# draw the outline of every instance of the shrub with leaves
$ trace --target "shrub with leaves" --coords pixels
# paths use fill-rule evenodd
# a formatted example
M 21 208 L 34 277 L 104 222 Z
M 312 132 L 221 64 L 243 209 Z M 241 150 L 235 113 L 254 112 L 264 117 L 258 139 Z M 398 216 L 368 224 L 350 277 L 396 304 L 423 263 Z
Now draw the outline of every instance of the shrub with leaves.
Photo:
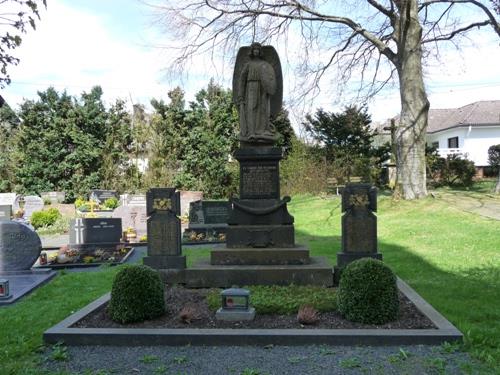
M 113 197 L 105 200 L 103 206 L 110 209 L 114 209 L 118 207 L 119 206 L 119 202 L 117 198 Z
M 363 258 L 350 263 L 343 271 L 340 279 L 337 297 L 338 310 L 347 320 L 369 324 L 383 324 L 394 320 L 398 317 L 399 307 L 398 292 L 396 282 L 396 277 L 392 270 L 381 261 L 369 258 Z
M 112 288 L 110 300 L 107 311 L 112 320 L 122 324 L 142 321 L 155 318 L 161 315 L 165 312 L 164 290 L 164 285 L 158 273 L 151 268 L 143 265 L 135 265 L 126 267 L 119 271 L 115 277 Z
M 34 228 L 37 229 L 43 227 L 47 227 L 55 224 L 58 219 L 61 218 L 61 214 L 58 209 L 54 208 L 50 208 L 46 210 L 38 211 L 33 212 L 30 221 Z

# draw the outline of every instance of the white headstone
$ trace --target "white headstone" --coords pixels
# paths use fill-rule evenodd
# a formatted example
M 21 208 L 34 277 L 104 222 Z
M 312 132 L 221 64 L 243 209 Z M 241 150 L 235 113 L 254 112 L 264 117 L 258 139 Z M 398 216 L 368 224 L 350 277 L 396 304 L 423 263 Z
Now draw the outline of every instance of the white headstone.
M 201 191 L 181 191 L 180 198 L 181 204 L 181 216 L 185 216 L 189 215 L 189 213 L 190 203 L 195 201 L 202 200 L 203 198 L 203 192 Z
M 0 193 L 0 205 L 8 205 L 13 206 L 18 196 L 16 193 Z
M 144 194 L 121 194 L 120 197 L 121 206 L 146 206 L 146 195 Z
M 130 227 L 135 229 L 139 237 L 147 234 L 147 221 L 146 206 L 119 206 L 113 211 L 112 218 L 122 218 L 122 225 L 123 231 Z
M 44 206 L 44 204 L 43 199 L 38 196 L 25 196 L 24 199 L 24 218 L 29 220 L 30 219 L 33 212 L 43 210 Z

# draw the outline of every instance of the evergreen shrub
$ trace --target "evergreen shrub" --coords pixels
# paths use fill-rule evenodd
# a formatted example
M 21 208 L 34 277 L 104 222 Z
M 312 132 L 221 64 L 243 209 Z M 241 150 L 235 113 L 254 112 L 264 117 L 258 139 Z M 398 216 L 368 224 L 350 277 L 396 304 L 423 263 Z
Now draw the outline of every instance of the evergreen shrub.
M 117 273 L 113 282 L 110 300 L 107 311 L 112 320 L 122 324 L 143 321 L 155 318 L 161 315 L 165 312 L 164 289 L 164 285 L 158 273 L 150 267 L 142 265 L 126 266 Z
M 30 221 L 34 228 L 37 229 L 43 227 L 47 227 L 53 225 L 58 219 L 62 217 L 62 216 L 58 209 L 54 208 L 48 208 L 50 209 L 38 211 L 33 212 Z
M 399 308 L 398 291 L 396 283 L 396 277 L 392 270 L 381 261 L 370 258 L 363 258 L 353 262 L 346 266 L 341 275 L 339 285 L 337 297 L 338 310 L 345 318 L 351 321 L 369 324 L 383 324 L 397 319 Z

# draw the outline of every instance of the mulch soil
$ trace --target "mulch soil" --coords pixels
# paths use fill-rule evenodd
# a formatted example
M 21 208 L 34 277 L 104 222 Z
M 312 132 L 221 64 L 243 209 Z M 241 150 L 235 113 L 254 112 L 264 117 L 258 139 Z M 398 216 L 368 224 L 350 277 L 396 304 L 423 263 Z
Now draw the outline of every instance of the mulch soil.
M 176 286 L 174 287 L 167 287 L 165 291 L 166 313 L 161 317 L 143 322 L 127 324 L 120 324 L 111 320 L 106 312 L 106 305 L 76 323 L 71 327 L 80 328 L 220 328 L 289 329 L 311 328 L 322 329 L 364 329 L 368 328 L 391 329 L 423 329 L 436 328 L 429 319 L 422 314 L 403 294 L 399 293 L 400 309 L 398 320 L 381 325 L 373 325 L 351 322 L 344 319 L 336 312 L 324 312 L 319 314 L 319 322 L 314 325 L 301 325 L 297 320 L 296 314 L 284 315 L 271 314 L 267 315 L 257 313 L 254 321 L 229 322 L 215 320 L 215 311 L 210 310 L 205 298 L 210 289 L 189 289 Z M 194 312 L 193 317 L 189 322 L 182 321 L 180 313 L 183 308 L 187 308 Z

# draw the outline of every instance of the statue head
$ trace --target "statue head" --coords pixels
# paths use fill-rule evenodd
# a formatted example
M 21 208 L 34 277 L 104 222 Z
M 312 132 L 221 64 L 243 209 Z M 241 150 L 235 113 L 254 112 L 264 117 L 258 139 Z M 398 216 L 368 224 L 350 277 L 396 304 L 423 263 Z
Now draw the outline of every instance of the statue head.
M 260 43 L 256 42 L 255 42 L 251 44 L 249 53 L 250 57 L 262 57 L 262 46 Z

